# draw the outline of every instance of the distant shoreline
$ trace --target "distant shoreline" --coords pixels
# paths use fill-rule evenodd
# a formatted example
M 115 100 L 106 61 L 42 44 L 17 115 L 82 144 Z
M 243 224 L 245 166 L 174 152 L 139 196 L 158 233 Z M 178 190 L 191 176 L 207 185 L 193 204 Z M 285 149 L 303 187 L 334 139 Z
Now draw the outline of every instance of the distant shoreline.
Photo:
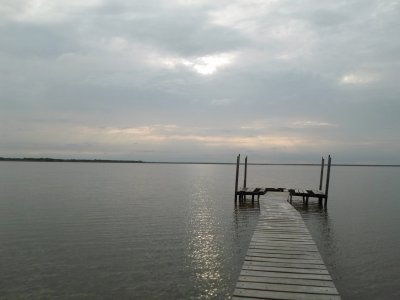
M 87 159 L 66 159 L 44 158 L 10 158 L 0 157 L 0 161 L 31 162 L 63 162 L 86 163 L 129 163 L 152 164 L 180 164 L 213 165 L 235 165 L 235 162 L 230 163 L 218 162 L 173 162 L 153 161 L 131 160 L 127 160 Z M 272 166 L 320 166 L 320 163 L 250 163 L 247 165 Z M 347 166 L 370 167 L 400 167 L 400 164 L 352 164 L 336 163 L 331 166 Z
M 9 161 L 30 162 L 72 162 L 93 163 L 143 163 L 143 161 L 137 160 L 114 160 L 94 159 L 64 159 L 44 158 L 8 158 L 0 157 L 0 161 Z

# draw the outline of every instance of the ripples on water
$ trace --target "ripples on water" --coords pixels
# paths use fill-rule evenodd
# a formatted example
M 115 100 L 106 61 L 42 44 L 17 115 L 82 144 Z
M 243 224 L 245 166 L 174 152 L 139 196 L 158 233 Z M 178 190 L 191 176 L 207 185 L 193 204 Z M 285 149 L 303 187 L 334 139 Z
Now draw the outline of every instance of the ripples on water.
M 68 163 L 1 163 L 0 182 L 1 192 L 0 215 L 0 298 L 5 299 L 173 299 L 226 299 L 233 290 L 258 214 L 258 208 L 246 207 L 234 210 L 233 201 L 233 167 L 180 165 L 75 164 Z
M 258 208 L 250 205 L 235 209 L 233 203 L 234 166 L 206 165 L 96 164 L 0 162 L 0 299 L 225 299 L 233 291 L 259 212 Z M 400 263 L 398 254 L 400 201 L 396 190 L 400 168 L 332 167 L 330 196 L 327 211 L 311 200 L 308 207 L 303 206 L 301 201 L 294 201 L 295 207 L 301 212 L 344 299 L 400 299 L 398 288 Z M 315 188 L 318 184 L 319 168 L 284 166 L 249 166 L 249 183 L 254 186 L 282 186 Z
M 300 211 L 317 245 L 343 299 L 400 299 L 400 293 L 398 286 L 400 279 L 400 260 L 398 252 L 400 244 L 399 224 L 400 200 L 396 190 L 397 183 L 400 176 L 400 168 L 384 167 L 333 167 L 332 172 L 332 184 L 328 201 L 328 210 L 318 206 L 318 201 L 311 201 L 308 207 L 303 205 L 301 200 L 294 202 L 294 206 Z

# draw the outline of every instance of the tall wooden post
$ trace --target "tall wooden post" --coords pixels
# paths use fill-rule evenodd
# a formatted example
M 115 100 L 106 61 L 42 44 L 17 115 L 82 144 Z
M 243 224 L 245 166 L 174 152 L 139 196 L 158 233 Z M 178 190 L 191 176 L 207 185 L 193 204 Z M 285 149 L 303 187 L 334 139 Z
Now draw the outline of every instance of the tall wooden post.
M 319 190 L 322 190 L 323 180 L 324 164 L 324 159 L 322 156 L 321 164 L 321 168 L 320 179 Z
M 236 204 L 238 188 L 239 171 L 240 159 L 240 154 L 237 156 L 236 171 L 235 188 L 235 204 Z
M 246 155 L 245 159 L 245 163 L 244 176 L 244 180 L 243 187 L 246 188 L 247 184 L 246 186 L 247 182 L 247 161 L 248 159 Z
M 330 177 L 331 161 L 331 157 L 329 154 L 328 158 L 328 162 L 327 175 L 326 183 L 325 194 L 325 202 L 324 204 L 326 208 L 328 198 L 329 186 Z

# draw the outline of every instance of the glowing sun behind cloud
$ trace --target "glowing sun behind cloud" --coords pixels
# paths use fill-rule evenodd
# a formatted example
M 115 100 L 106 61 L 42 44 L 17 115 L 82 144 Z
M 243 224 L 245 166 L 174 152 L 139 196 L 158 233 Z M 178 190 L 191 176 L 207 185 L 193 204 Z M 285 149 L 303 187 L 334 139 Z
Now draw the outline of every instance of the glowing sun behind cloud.
M 215 73 L 223 67 L 232 64 L 237 57 L 237 53 L 220 53 L 216 54 L 203 56 L 192 58 L 170 58 L 162 60 L 164 66 L 173 69 L 179 66 L 183 66 L 199 74 L 204 75 L 211 75 Z
M 200 74 L 205 75 L 210 75 L 214 73 L 221 67 L 225 65 L 231 64 L 236 55 L 231 54 L 220 54 L 218 55 L 213 55 L 200 57 L 195 60 L 193 66 L 192 66 L 195 71 Z
M 378 74 L 373 73 L 361 72 L 356 72 L 354 73 L 348 73 L 341 77 L 339 82 L 342 84 L 349 85 L 359 85 L 366 84 L 377 81 L 380 79 Z

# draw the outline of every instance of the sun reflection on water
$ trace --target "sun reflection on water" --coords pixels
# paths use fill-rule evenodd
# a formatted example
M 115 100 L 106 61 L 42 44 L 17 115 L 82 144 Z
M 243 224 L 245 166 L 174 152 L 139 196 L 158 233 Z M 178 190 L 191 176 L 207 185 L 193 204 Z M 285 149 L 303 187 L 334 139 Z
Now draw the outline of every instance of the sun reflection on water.
M 192 198 L 191 211 L 191 219 L 189 223 L 190 239 L 188 245 L 188 259 L 193 273 L 194 287 L 199 290 L 200 299 L 208 299 L 215 298 L 220 290 L 222 282 L 222 267 L 223 246 L 218 239 L 218 232 L 217 234 L 219 220 L 215 211 L 214 202 L 210 197 L 205 186 L 200 184 L 195 185 L 196 192 Z

